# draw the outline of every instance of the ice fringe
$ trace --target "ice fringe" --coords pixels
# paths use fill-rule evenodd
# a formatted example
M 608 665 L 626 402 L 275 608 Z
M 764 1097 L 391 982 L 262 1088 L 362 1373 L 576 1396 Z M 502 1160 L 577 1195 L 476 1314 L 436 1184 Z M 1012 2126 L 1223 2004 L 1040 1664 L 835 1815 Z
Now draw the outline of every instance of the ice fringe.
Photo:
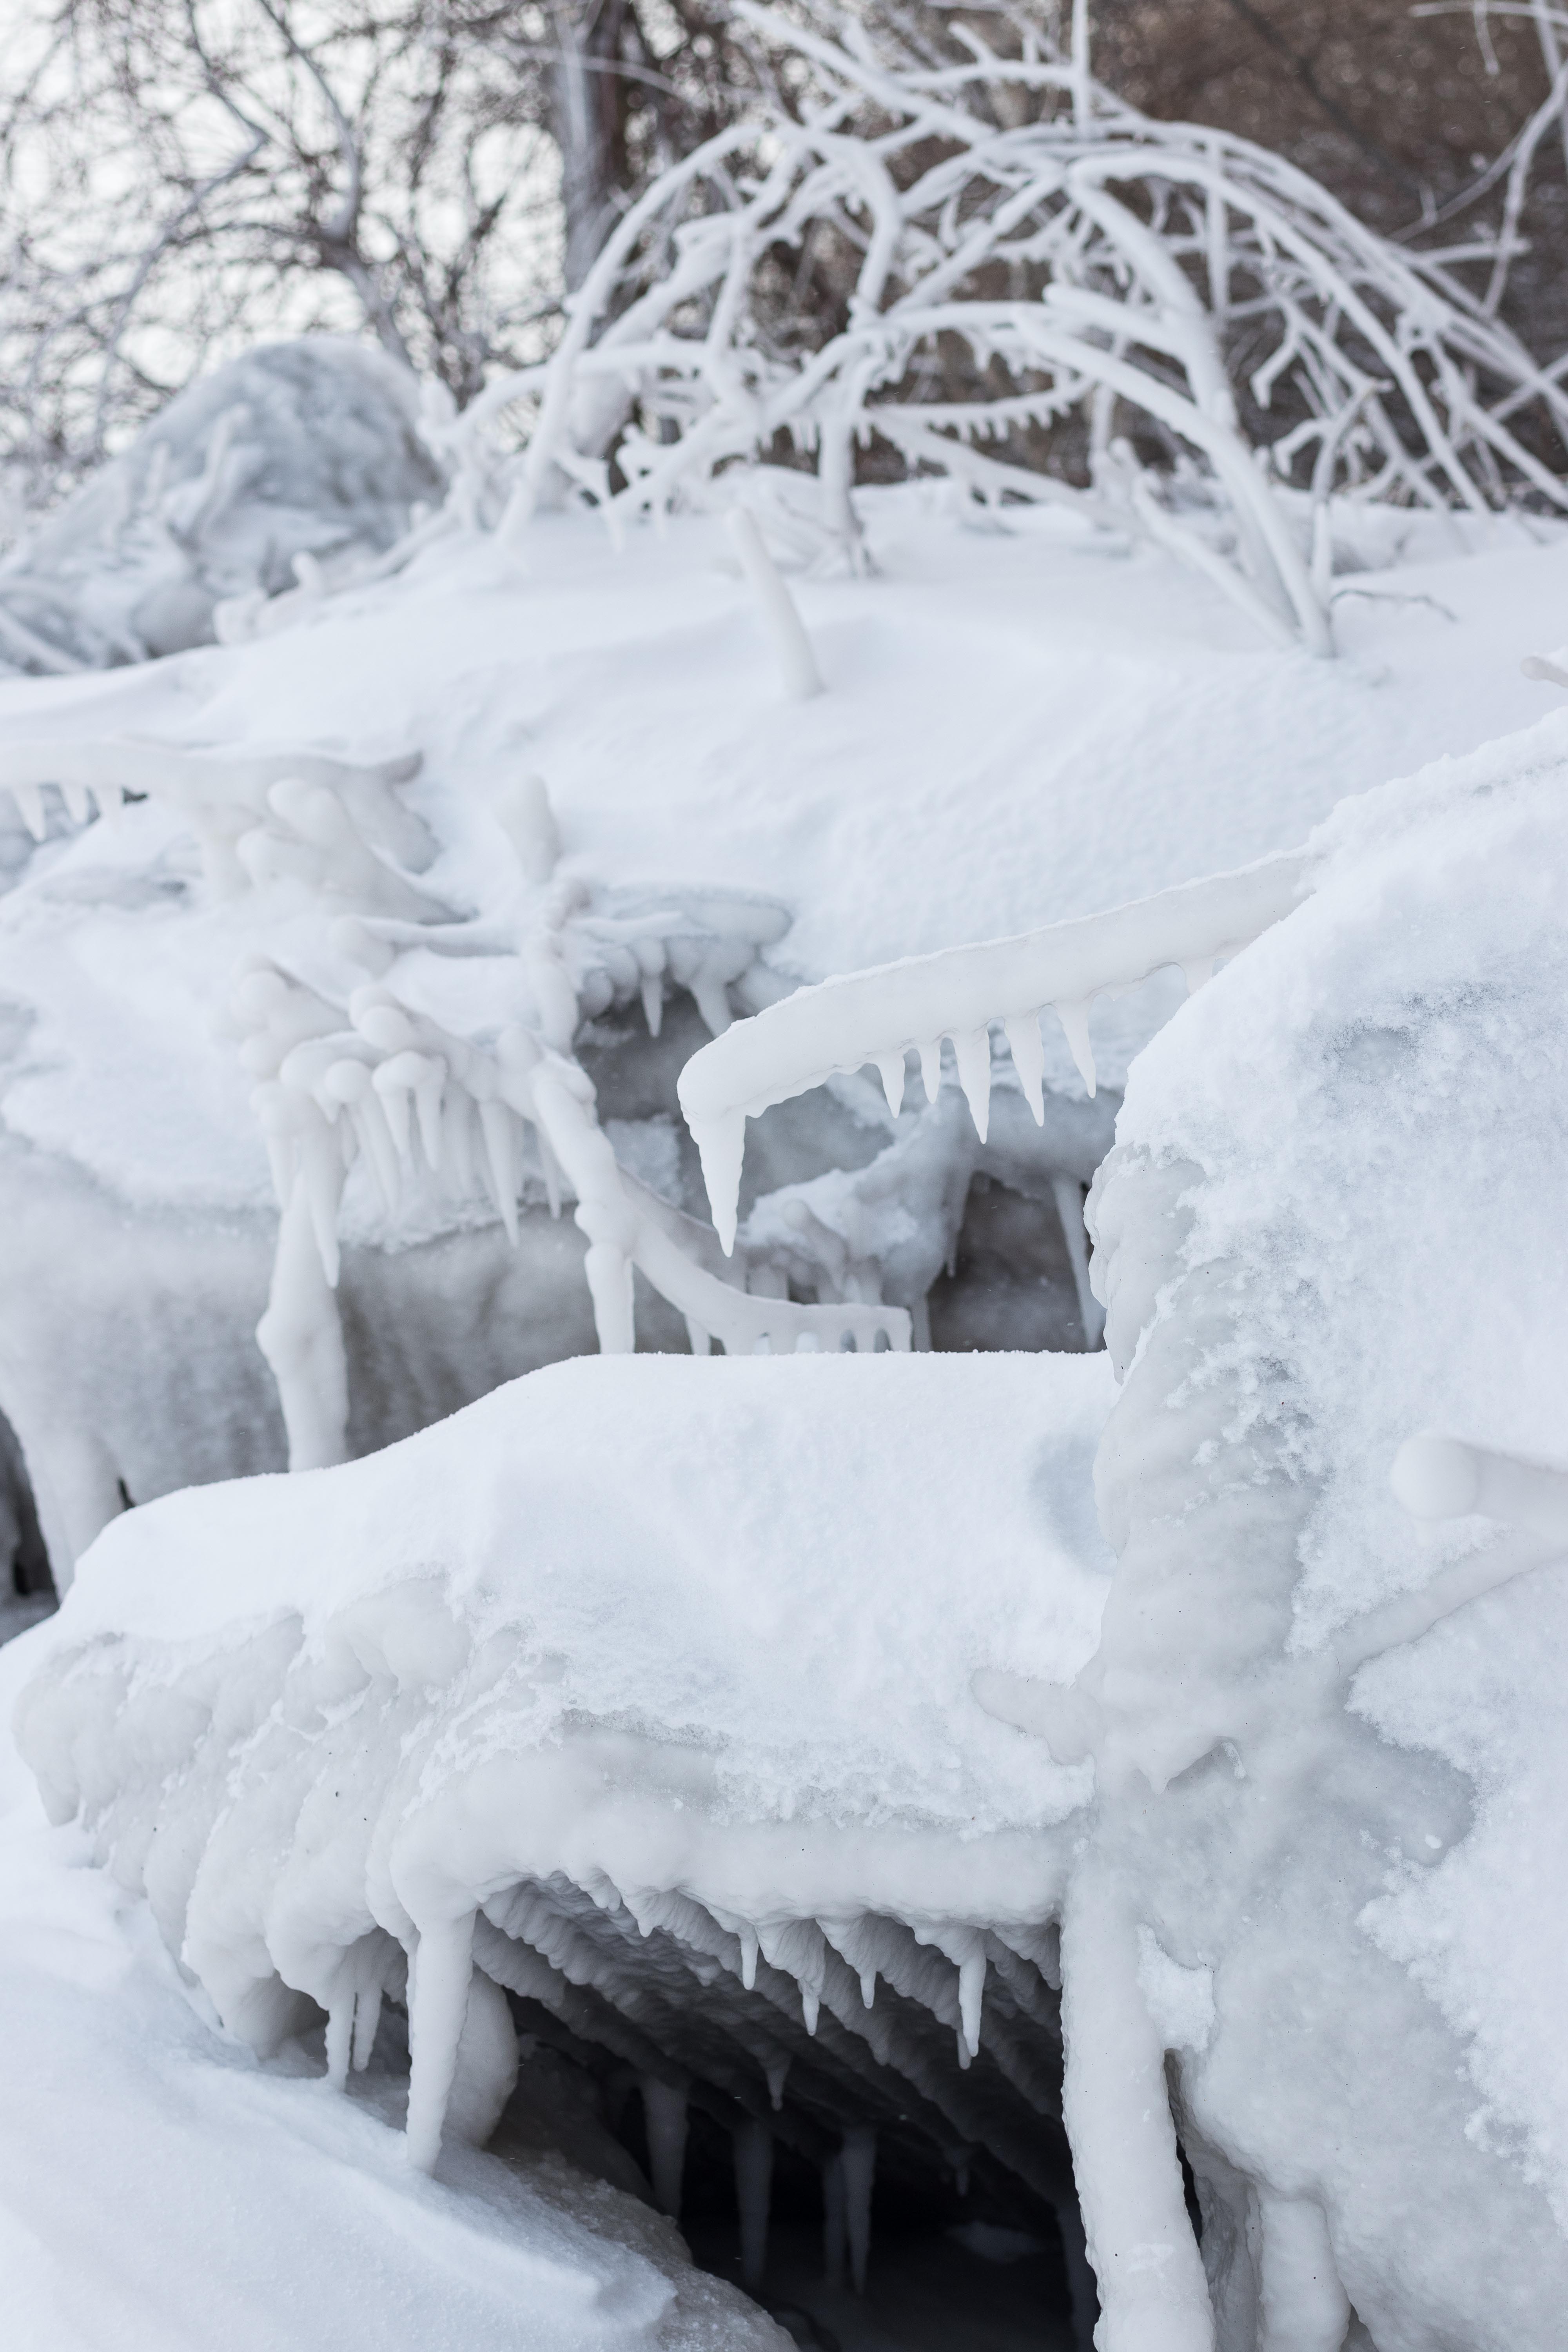
M 1132 985 L 1164 965 L 1181 967 L 1194 990 L 1226 958 L 1290 910 L 1311 886 L 1311 859 L 1298 854 L 1270 858 L 1235 873 L 1179 887 L 1110 912 L 1009 940 L 904 961 L 801 991 L 716 1038 L 686 1066 L 679 1080 L 680 1104 L 700 1150 L 716 1229 L 727 1252 L 733 1246 L 746 1118 L 838 1073 L 875 1065 L 895 1112 L 902 1097 L 907 1052 L 917 1052 L 928 1097 L 934 1100 L 942 1037 L 953 1042 L 960 1079 L 981 1140 L 986 1136 L 991 1080 L 990 1025 L 1002 1024 L 1021 1086 L 1037 1123 L 1043 1119 L 1041 1013 L 1055 1008 L 1089 1093 L 1096 1085 L 1087 1014 L 1096 994 Z
M 390 1217 L 407 1189 L 431 1180 L 461 1201 L 478 1176 L 514 1243 L 519 1193 L 531 1174 L 556 1210 L 569 1200 L 589 1244 L 584 1266 L 601 1348 L 624 1352 L 634 1348 L 633 1267 L 685 1318 L 696 1349 L 909 1348 L 909 1310 L 861 1297 L 823 1306 L 754 1295 L 717 1271 L 704 1230 L 622 1170 L 595 1112 L 593 1085 L 573 1052 L 581 1022 L 638 1002 L 657 1034 L 667 987 L 685 987 L 713 1030 L 730 1022 L 729 989 L 785 926 L 781 909 L 733 893 L 621 894 L 597 908 L 585 884 L 558 876 L 559 836 L 543 783 L 524 778 L 497 811 L 516 867 L 510 906 L 487 921 L 456 922 L 419 882 L 437 844 L 397 789 L 418 772 L 418 755 L 360 765 L 302 750 L 248 755 L 110 740 L 67 739 L 0 747 L 0 778 L 36 838 L 45 833 L 45 787 L 56 786 L 74 824 L 140 793 L 170 806 L 198 838 L 208 890 L 228 896 L 281 881 L 303 891 L 318 908 L 321 950 L 308 982 L 288 962 L 253 956 L 237 976 L 229 1014 L 272 1166 L 281 1218 L 269 1301 L 257 1336 L 279 1389 L 292 1468 L 318 1468 L 344 1458 L 350 1398 L 337 1303 L 340 1207 L 349 1169 L 363 1155 Z M 478 1035 L 460 1034 L 400 998 L 402 959 L 431 954 L 489 961 L 492 983 Z M 345 981 L 334 998 L 323 976 L 335 966 Z

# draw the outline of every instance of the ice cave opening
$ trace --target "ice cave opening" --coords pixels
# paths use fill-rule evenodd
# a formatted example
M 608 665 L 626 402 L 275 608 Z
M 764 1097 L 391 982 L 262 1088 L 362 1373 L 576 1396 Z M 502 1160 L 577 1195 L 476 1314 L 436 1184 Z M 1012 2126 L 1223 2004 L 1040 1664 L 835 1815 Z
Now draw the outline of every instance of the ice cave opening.
M 796 2344 L 821 2352 L 1087 2352 L 1097 2310 L 1061 2124 L 1036 2119 L 1031 2178 L 1026 2179 L 990 2146 L 966 2143 L 912 2087 L 898 2107 L 821 2045 L 773 2061 L 768 2092 L 760 2102 L 720 2059 L 710 2074 L 693 2074 L 649 2034 L 642 2047 L 627 2011 L 658 2011 L 659 1996 L 645 1985 L 640 2000 L 586 1995 L 575 2029 L 542 2000 L 508 1991 L 520 2056 L 519 2082 L 487 2147 L 491 2157 L 526 2166 L 554 2158 L 674 2219 L 696 2264 L 759 2301 Z M 383 2013 L 366 2087 L 395 2101 L 408 2074 L 407 2030 L 403 2009 L 389 2004 Z M 669 2031 L 669 2048 L 689 2058 L 691 2039 L 711 2031 L 710 2012 L 693 2007 Z M 776 2033 L 778 2014 L 760 1991 L 755 1997 L 764 2039 Z M 984 2100 L 997 2100 L 982 2055 L 973 2072 Z M 1049 2072 L 1048 2034 L 1035 2037 L 1042 2073 Z M 877 2006 L 909 2007 L 881 1985 Z M 1047 2179 L 1062 2207 L 1067 2231 L 1041 2185 Z
M 20 1446 L 8 1422 L 0 1414 L 0 1641 L 47 1614 L 55 1606 L 55 1590 L 31 1487 Z

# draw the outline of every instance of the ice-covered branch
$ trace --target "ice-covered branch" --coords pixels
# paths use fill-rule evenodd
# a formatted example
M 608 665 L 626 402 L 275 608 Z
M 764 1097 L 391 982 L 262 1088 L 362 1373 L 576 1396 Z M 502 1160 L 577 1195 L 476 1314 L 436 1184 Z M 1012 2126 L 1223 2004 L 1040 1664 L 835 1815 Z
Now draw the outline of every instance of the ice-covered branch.
M 1310 886 L 1310 860 L 1293 854 L 1116 909 L 1009 940 L 904 961 L 800 991 L 716 1038 L 688 1063 L 679 1080 L 680 1104 L 700 1151 L 716 1227 L 728 1250 L 733 1242 L 746 1118 L 837 1074 L 875 1064 L 895 1110 L 902 1097 L 905 1053 L 918 1052 L 928 1095 L 934 1098 L 942 1039 L 952 1039 L 959 1076 L 982 1138 L 985 1133 L 991 1079 L 990 1024 L 1002 1024 L 1026 1097 L 1040 1119 L 1044 1051 L 1037 1022 L 1045 1009 L 1055 1008 L 1087 1087 L 1096 1086 L 1087 1013 L 1097 993 L 1134 984 L 1163 966 L 1179 965 L 1194 987 L 1209 975 L 1215 959 L 1233 952 L 1290 910 Z

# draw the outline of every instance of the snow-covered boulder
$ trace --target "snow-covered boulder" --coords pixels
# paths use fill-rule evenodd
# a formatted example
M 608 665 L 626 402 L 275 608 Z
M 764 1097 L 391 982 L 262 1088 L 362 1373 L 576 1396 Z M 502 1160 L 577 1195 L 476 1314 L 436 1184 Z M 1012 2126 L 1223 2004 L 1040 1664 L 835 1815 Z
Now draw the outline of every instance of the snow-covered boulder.
M 237 599 L 236 625 L 272 595 L 342 577 L 404 535 L 414 509 L 440 500 L 444 478 L 418 432 L 419 395 L 416 380 L 374 347 L 342 338 L 317 336 L 256 347 L 179 394 L 149 426 L 0 562 L 0 658 L 23 670 L 62 670 L 142 660 L 213 641 L 217 607 Z

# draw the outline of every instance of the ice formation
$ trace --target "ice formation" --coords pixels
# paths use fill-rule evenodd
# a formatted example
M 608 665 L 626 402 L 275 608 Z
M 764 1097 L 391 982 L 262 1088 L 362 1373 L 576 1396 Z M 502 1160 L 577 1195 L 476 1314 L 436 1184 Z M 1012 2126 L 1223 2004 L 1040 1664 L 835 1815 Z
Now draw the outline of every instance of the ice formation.
M 648 2077 L 649 2149 L 672 2202 L 686 2098 L 732 2128 L 748 2264 L 761 2264 L 771 2136 L 822 2163 L 828 2250 L 862 2263 L 871 2169 L 945 2152 L 1052 2203 L 1070 2252 L 1080 2221 L 1100 2299 L 1100 2352 L 1549 2347 L 1568 2286 L 1554 1865 L 1567 1778 L 1559 1415 L 1568 1308 L 1553 1177 L 1568 1108 L 1555 1041 L 1568 719 L 1535 730 L 1343 805 L 1300 854 L 1068 931 L 845 981 L 738 1025 L 698 1056 L 723 1116 L 874 1054 L 1235 950 L 1140 1056 L 1089 1211 L 1109 1357 L 590 1362 L 542 1372 L 377 1459 L 311 1476 L 176 1496 L 116 1523 L 86 1563 L 21 1712 L 21 1740 L 58 1818 L 78 1813 L 234 2028 L 265 2045 L 318 2011 L 339 2072 L 388 1997 L 409 2004 L 413 2162 L 492 2114 L 511 2064 L 496 1984 Z M 614 1476 L 597 1437 L 615 1400 Z M 1179 2152 L 1204 2216 L 1194 2237 Z
M 0 660 L 25 672 L 63 673 L 169 654 L 254 626 L 265 610 L 269 625 L 293 616 L 405 538 L 422 509 L 438 509 L 447 488 L 441 467 L 421 436 L 419 389 L 406 373 L 370 345 L 318 335 L 248 352 L 178 394 L 140 437 L 0 561 Z
M 442 2135 L 483 2137 L 517 2064 L 498 1985 L 532 2019 L 609 2054 L 640 2076 L 656 2190 L 676 2210 L 689 2098 L 733 2132 L 750 2270 L 763 2263 L 772 2138 L 826 2170 L 850 2272 L 865 2274 L 872 2172 L 967 2166 L 1058 2205 L 1070 2248 L 1075 2216 L 1060 2118 L 1055 1913 L 1084 1783 L 975 1709 L 965 1685 L 977 1662 L 1067 1673 L 1092 1646 L 1106 1565 L 1089 1500 L 1089 1465 L 1110 1392 L 1105 1357 L 829 1357 L 778 1360 L 585 1360 L 531 1377 L 367 1463 L 172 1496 L 118 1520 L 84 1567 L 55 1633 L 64 1643 L 22 1704 L 22 1739 L 58 1818 L 84 1806 L 100 1853 L 137 1889 L 231 2030 L 266 2051 L 322 2010 L 336 2075 L 367 2056 L 384 2000 L 407 2001 L 413 2056 L 407 2126 L 410 2160 L 431 2167 Z M 596 1432 L 608 1419 L 623 1438 L 606 1480 Z

